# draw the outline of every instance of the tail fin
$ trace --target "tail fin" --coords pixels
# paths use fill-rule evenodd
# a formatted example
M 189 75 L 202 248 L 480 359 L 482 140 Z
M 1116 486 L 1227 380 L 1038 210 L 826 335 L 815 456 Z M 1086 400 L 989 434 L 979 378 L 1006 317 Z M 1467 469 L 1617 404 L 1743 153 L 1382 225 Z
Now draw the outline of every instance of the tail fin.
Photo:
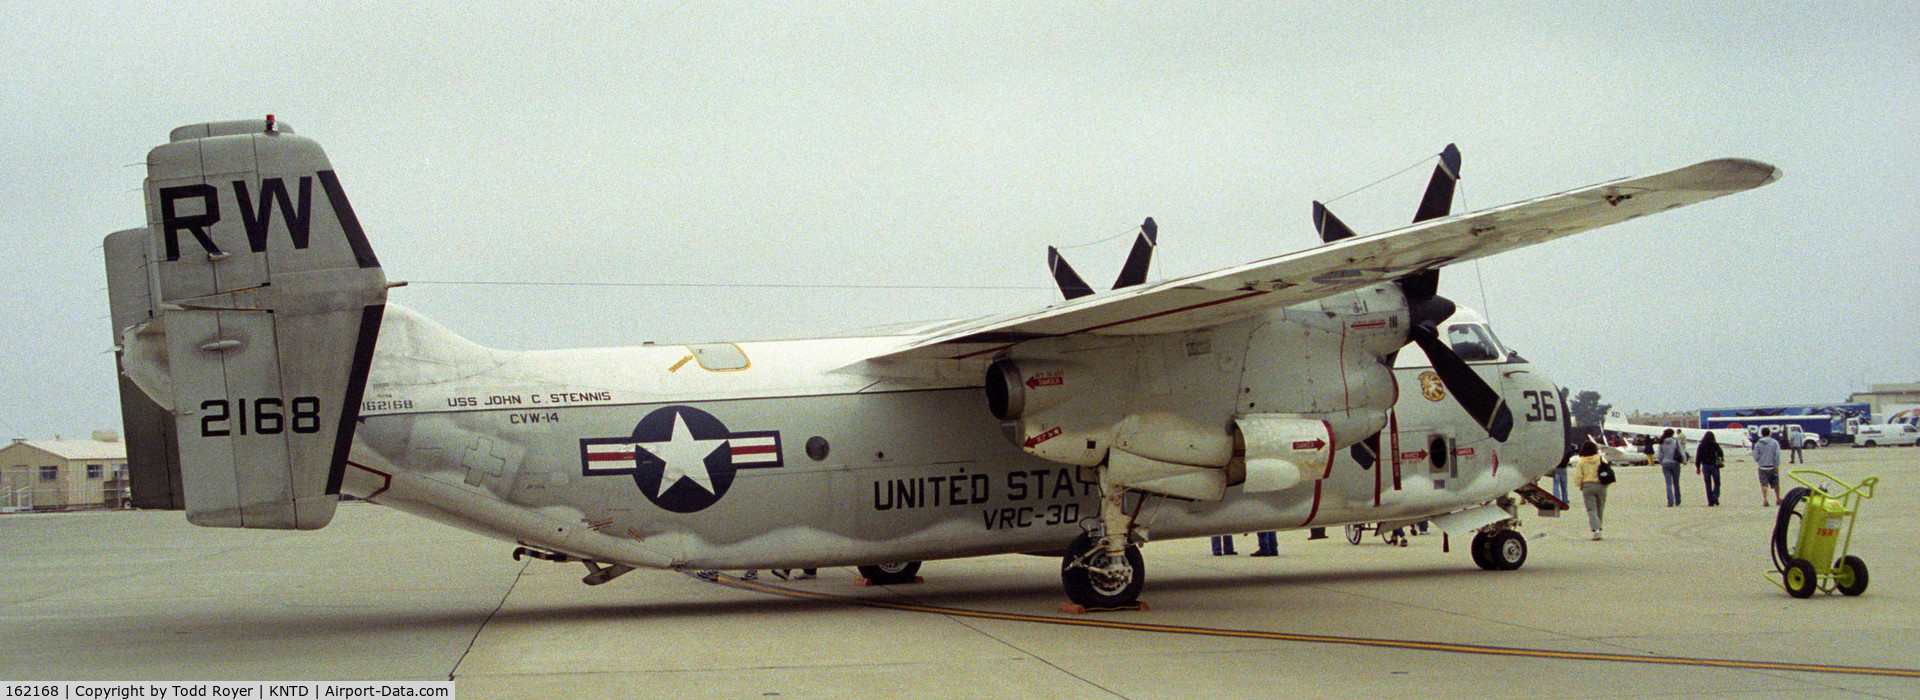
M 316 530 L 332 517 L 384 306 L 387 282 L 322 149 L 270 118 L 185 126 L 148 154 L 147 227 L 111 234 L 106 244 L 109 291 L 123 372 L 122 399 L 128 436 L 136 502 L 159 507 L 184 507 L 191 522 L 205 526 Z

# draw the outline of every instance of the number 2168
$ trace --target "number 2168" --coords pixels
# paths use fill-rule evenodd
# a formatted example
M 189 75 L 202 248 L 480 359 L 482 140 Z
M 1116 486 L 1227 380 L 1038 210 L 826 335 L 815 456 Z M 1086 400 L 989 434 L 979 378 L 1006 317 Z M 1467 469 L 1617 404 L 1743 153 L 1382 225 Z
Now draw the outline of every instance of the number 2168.
M 203 413 L 200 433 L 202 437 L 243 436 L 250 434 L 269 435 L 280 434 L 289 430 L 297 434 L 312 434 L 320 431 L 320 399 L 312 396 L 293 397 L 290 402 L 276 397 L 265 397 L 254 399 L 215 399 L 203 401 L 200 407 Z

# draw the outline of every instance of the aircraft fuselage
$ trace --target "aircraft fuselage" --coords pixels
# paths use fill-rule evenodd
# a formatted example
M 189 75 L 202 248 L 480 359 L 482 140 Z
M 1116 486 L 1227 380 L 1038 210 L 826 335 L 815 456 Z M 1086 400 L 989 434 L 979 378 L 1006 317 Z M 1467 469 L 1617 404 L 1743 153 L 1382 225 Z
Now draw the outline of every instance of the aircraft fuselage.
M 475 347 L 403 311 L 390 309 L 343 486 L 344 492 L 520 544 L 596 560 L 651 566 L 729 569 L 859 564 L 1017 552 L 1056 552 L 1101 515 L 1092 470 L 1033 457 L 1009 439 L 1002 424 L 988 413 L 978 373 L 955 372 L 952 381 L 896 380 L 856 364 L 901 339 L 885 337 L 507 353 Z M 1504 444 L 1481 432 L 1422 366 L 1395 369 L 1398 396 L 1381 441 L 1381 459 L 1365 466 L 1341 448 L 1326 475 L 1280 491 L 1250 494 L 1231 487 L 1223 500 L 1206 502 L 1130 494 L 1153 539 L 1423 518 L 1485 503 L 1539 477 L 1561 458 L 1564 441 L 1557 388 L 1516 356 L 1474 367 L 1514 407 L 1517 430 Z M 1221 371 L 1238 375 L 1245 357 L 1287 347 L 1219 347 Z

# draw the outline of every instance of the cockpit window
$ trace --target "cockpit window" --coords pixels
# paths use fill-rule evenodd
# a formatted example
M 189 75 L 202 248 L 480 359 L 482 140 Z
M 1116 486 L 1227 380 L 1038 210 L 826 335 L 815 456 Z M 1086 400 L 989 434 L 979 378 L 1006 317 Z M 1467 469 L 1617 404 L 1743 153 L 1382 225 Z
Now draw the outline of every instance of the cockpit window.
M 1448 327 L 1446 341 L 1463 360 L 1474 361 L 1496 360 L 1505 356 L 1505 351 L 1492 334 L 1491 330 L 1483 324 L 1470 323 L 1466 324 L 1456 324 Z

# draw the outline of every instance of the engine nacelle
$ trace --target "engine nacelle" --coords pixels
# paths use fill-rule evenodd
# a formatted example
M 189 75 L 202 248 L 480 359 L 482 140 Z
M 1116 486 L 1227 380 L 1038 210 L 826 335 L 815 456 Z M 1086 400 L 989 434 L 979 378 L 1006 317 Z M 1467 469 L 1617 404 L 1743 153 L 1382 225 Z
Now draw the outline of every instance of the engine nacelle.
M 1093 384 L 1094 377 L 1083 367 L 1076 364 L 1055 360 L 1031 359 L 1000 359 L 989 366 L 986 373 L 985 389 L 991 414 L 1001 421 L 1014 421 L 1059 405 L 1075 395 L 1076 390 L 1083 393 Z
M 986 371 L 985 386 L 990 414 L 1002 421 L 1009 440 L 1026 452 L 1043 459 L 1080 466 L 1094 466 L 1104 461 L 1112 441 L 1113 427 L 1121 417 L 1115 410 L 1114 387 L 1107 386 L 1109 373 L 1096 372 L 1081 364 L 1052 359 L 1008 358 L 995 361 Z
M 1244 450 L 1245 468 L 1244 491 L 1251 493 L 1284 490 L 1303 482 L 1322 479 L 1330 474 L 1334 449 L 1333 434 L 1328 421 L 1304 417 L 1269 414 L 1249 414 L 1236 419 Z

